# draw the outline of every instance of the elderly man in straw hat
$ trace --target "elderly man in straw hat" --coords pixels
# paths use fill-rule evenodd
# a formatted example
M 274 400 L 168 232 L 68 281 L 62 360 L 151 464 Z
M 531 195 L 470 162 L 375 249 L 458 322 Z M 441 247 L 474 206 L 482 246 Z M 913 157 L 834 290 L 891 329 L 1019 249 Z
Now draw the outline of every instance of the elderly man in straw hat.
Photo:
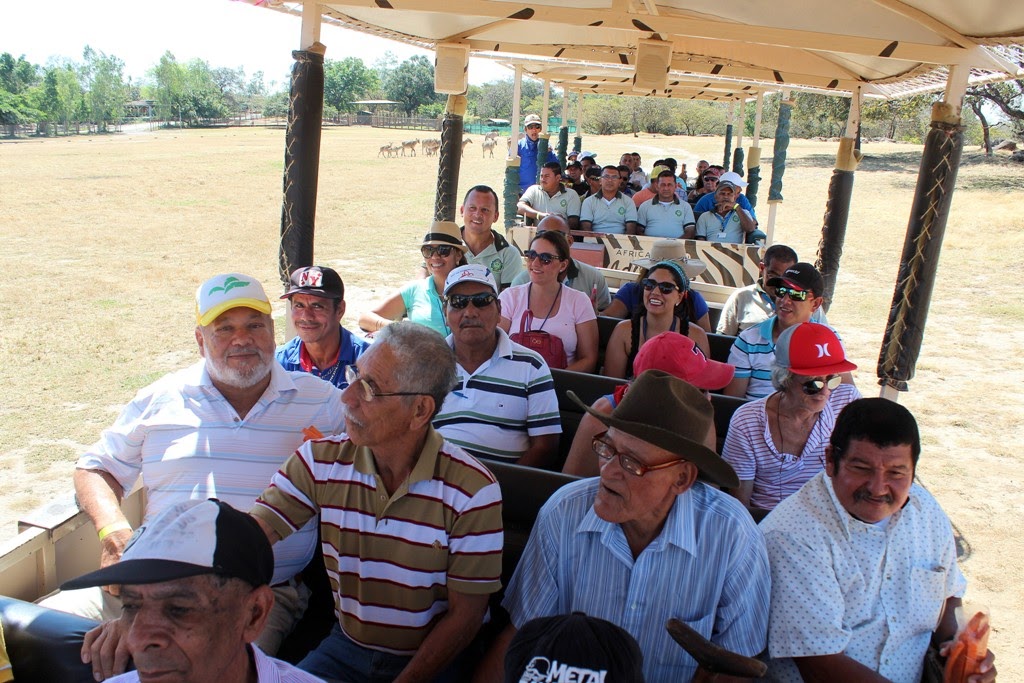
M 600 477 L 577 481 L 558 490 L 541 509 L 504 601 L 512 622 L 499 638 L 487 664 L 493 666 L 518 628 L 536 617 L 579 611 L 618 624 L 636 638 L 643 652 L 646 681 L 691 681 L 698 672 L 697 663 L 679 648 L 664 629 L 667 619 L 678 618 L 721 647 L 750 657 L 760 653 L 765 646 L 770 594 L 768 559 L 764 541 L 748 512 L 736 501 L 710 484 L 731 488 L 739 484 L 731 467 L 702 443 L 713 418 L 713 409 L 699 389 L 666 373 L 650 369 L 641 374 L 610 416 L 596 411 L 568 393 L 582 407 L 609 428 L 593 438 L 593 451 L 600 464 Z
M 638 259 L 631 262 L 641 270 L 636 281 L 623 284 L 617 291 L 610 305 L 602 311 L 602 315 L 617 318 L 629 318 L 642 301 L 643 291 L 640 281 L 647 277 L 647 271 L 656 264 L 665 261 L 675 262 L 684 267 L 687 260 L 685 245 L 682 241 L 674 239 L 658 240 L 652 245 L 649 258 Z M 707 332 L 711 331 L 708 305 L 700 293 L 691 288 L 688 293 L 692 300 L 694 312 L 692 321 Z

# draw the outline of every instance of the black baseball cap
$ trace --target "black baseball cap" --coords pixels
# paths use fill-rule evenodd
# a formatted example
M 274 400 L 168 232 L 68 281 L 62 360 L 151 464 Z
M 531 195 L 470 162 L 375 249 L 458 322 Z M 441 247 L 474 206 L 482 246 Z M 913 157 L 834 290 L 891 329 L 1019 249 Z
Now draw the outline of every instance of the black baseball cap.
M 822 296 L 824 288 L 824 280 L 819 271 L 811 263 L 800 262 L 789 268 L 779 277 L 772 278 L 764 284 L 773 288 L 782 285 L 795 286 L 802 290 L 812 291 L 817 296 Z
M 310 266 L 297 269 L 290 276 L 290 286 L 286 293 L 279 298 L 286 299 L 295 294 L 306 294 L 318 297 L 332 299 L 344 299 L 344 286 L 340 275 L 334 270 L 328 267 Z

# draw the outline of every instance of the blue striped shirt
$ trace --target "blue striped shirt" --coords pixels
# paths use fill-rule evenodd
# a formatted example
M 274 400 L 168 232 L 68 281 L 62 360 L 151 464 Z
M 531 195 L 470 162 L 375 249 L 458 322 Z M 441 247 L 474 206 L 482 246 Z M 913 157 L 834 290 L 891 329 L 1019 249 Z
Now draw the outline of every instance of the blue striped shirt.
M 502 329 L 496 327 L 497 345 L 491 357 L 471 374 L 457 364 L 458 383 L 446 399 L 433 424 L 446 440 L 461 447 L 473 456 L 516 462 L 530 446 L 530 437 L 561 433 L 558 402 L 549 368 L 539 354 L 511 340 Z M 447 342 L 454 349 L 454 335 L 448 335 Z
M 636 638 L 644 654 L 644 676 L 649 683 L 691 681 L 697 664 L 668 634 L 664 625 L 670 617 L 681 620 L 718 645 L 751 657 L 765 648 L 768 621 L 770 586 L 768 558 L 763 538 L 750 516 L 737 500 L 700 482 L 676 498 L 661 533 L 634 560 L 621 526 L 601 520 L 592 509 L 600 479 L 594 478 L 571 483 L 556 492 L 542 508 L 503 603 L 517 629 L 532 618 L 578 611 L 616 623 Z
M 745 399 L 758 399 L 771 395 L 775 390 L 771 381 L 771 375 L 774 362 L 776 344 L 773 338 L 773 328 L 778 318 L 775 314 L 763 321 L 741 332 L 731 348 L 728 363 L 735 367 L 734 377 L 740 379 L 745 378 L 749 379 Z M 842 342 L 837 333 L 837 338 Z M 834 328 L 828 327 L 834 332 Z

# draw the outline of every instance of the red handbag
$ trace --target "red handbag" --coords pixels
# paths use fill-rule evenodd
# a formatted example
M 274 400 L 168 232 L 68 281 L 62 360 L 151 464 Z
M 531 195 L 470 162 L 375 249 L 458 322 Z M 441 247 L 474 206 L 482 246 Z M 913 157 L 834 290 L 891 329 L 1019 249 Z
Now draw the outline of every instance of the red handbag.
M 568 365 L 566 352 L 562 341 L 559 337 L 543 331 L 543 327 L 560 297 L 561 289 L 558 294 L 550 309 L 544 322 L 538 330 L 530 330 L 534 316 L 529 308 L 523 315 L 520 322 L 520 331 L 510 336 L 511 340 L 518 343 L 542 356 L 550 368 L 565 369 Z M 532 286 L 532 282 L 528 294 L 528 306 Z

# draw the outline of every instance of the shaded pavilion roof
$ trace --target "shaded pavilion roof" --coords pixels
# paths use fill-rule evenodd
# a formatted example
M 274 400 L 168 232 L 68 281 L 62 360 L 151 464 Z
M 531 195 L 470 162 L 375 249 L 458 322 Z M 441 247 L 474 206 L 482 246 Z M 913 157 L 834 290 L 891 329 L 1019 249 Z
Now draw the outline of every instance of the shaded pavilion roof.
M 650 93 L 662 96 L 728 100 L 780 88 L 847 94 L 858 88 L 867 96 L 894 97 L 943 89 L 949 66 L 969 68 L 971 82 L 1018 77 L 1024 56 L 1024 4 L 993 0 L 847 0 L 841 4 L 818 0 L 736 0 L 714 4 L 689 0 L 459 0 L 327 0 L 320 3 L 322 21 L 431 50 L 441 43 L 466 43 L 473 55 L 523 65 L 525 71 L 574 91 L 633 94 L 631 82 L 639 41 L 652 38 L 673 44 L 668 89 Z M 286 0 L 235 0 L 277 11 L 301 15 L 303 3 Z

